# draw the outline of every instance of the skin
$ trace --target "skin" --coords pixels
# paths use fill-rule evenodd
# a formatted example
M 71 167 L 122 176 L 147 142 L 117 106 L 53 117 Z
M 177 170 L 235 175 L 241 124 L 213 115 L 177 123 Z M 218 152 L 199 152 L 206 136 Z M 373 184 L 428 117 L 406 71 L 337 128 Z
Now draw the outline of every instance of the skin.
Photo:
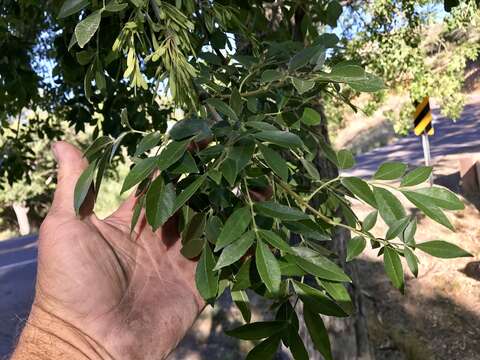
M 131 196 L 108 218 L 101 220 L 94 215 L 92 198 L 81 210 L 81 216 L 76 216 L 73 207 L 73 194 L 76 182 L 87 164 L 80 151 L 68 143 L 58 142 L 53 145 L 52 149 L 58 164 L 58 182 L 52 206 L 40 230 L 38 245 L 38 269 L 35 298 L 31 312 L 12 360 L 57 359 L 164 359 L 178 344 L 203 308 L 204 303 L 195 287 L 195 275 L 196 263 L 184 258 L 180 253 L 180 244 L 176 221 L 173 217 L 155 234 L 147 224 L 143 213 L 134 231 L 130 236 L 130 223 L 136 198 Z

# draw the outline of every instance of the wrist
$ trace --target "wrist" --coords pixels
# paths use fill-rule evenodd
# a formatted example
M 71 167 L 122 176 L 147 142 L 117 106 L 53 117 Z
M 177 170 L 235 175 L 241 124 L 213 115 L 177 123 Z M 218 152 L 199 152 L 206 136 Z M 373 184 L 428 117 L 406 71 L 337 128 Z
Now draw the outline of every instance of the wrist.
M 34 304 L 31 313 L 21 334 L 19 340 L 16 350 L 12 357 L 12 360 L 55 360 L 59 359 L 80 360 L 93 360 L 108 359 L 112 357 L 93 339 L 74 326 L 51 314 Z

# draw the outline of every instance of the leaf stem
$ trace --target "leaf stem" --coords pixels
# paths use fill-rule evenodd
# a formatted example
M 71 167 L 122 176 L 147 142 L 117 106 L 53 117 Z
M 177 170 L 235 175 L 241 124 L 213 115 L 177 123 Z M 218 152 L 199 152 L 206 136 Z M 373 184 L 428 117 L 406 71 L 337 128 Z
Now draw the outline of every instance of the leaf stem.
M 337 177 L 330 180 L 326 182 L 325 182 L 320 186 L 311 194 L 308 196 L 307 201 L 309 201 L 320 191 L 324 188 L 333 183 L 341 179 L 340 178 L 338 175 Z
M 258 228 L 255 219 L 255 212 L 253 206 L 253 202 L 250 195 L 248 186 L 246 178 L 244 177 L 243 179 L 245 188 L 246 196 L 249 204 L 252 217 L 252 222 L 255 234 L 258 236 Z

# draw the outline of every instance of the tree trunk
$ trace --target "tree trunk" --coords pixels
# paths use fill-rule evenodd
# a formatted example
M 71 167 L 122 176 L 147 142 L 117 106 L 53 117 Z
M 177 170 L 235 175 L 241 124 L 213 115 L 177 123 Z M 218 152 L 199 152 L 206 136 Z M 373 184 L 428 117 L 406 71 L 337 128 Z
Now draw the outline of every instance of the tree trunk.
M 28 215 L 29 208 L 19 203 L 14 203 L 12 206 L 16 215 L 17 220 L 19 227 L 19 231 L 20 235 L 28 235 L 30 232 L 30 225 L 27 213 Z
M 333 240 L 326 245 L 339 256 L 339 264 L 351 278 L 353 282 L 348 289 L 356 312 L 347 318 L 323 317 L 330 339 L 333 359 L 338 360 L 374 360 L 374 353 L 369 340 L 368 331 L 365 301 L 361 291 L 361 284 L 357 266 L 355 262 L 345 263 L 346 253 L 346 246 L 351 234 L 346 229 L 338 229 L 334 235 Z M 323 180 L 338 177 L 338 170 L 334 164 L 324 157 L 320 149 L 315 160 L 315 164 Z M 299 303 L 297 310 L 300 320 L 301 334 L 307 348 L 310 360 L 321 360 L 323 358 L 319 352 L 315 350 L 313 344 L 310 339 L 302 316 L 303 308 Z M 316 133 L 321 135 L 327 144 L 330 144 L 328 133 L 327 121 L 323 110 L 323 106 L 321 104 L 316 108 L 321 115 L 322 123 L 316 127 Z

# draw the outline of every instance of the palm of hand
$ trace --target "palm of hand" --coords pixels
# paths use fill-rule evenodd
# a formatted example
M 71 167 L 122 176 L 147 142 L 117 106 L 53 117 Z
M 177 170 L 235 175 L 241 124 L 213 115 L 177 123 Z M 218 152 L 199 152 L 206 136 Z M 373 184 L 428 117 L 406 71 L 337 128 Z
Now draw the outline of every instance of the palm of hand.
M 130 235 L 130 221 L 135 200 L 132 196 L 115 212 L 105 220 L 100 220 L 90 212 L 81 219 L 73 214 L 73 190 L 75 182 L 86 164 L 78 150 L 64 143 L 58 143 L 65 149 L 59 157 L 59 181 L 53 206 L 41 229 L 39 244 L 39 267 L 35 305 L 85 334 L 91 342 L 101 344 L 111 356 L 125 358 L 122 354 L 132 354 L 133 358 L 160 359 L 166 356 L 162 349 L 173 349 L 191 325 L 203 306 L 203 302 L 195 287 L 194 277 L 196 264 L 184 258 L 179 251 L 180 244 L 175 219 L 171 219 L 162 229 L 154 233 L 141 217 L 134 234 Z

